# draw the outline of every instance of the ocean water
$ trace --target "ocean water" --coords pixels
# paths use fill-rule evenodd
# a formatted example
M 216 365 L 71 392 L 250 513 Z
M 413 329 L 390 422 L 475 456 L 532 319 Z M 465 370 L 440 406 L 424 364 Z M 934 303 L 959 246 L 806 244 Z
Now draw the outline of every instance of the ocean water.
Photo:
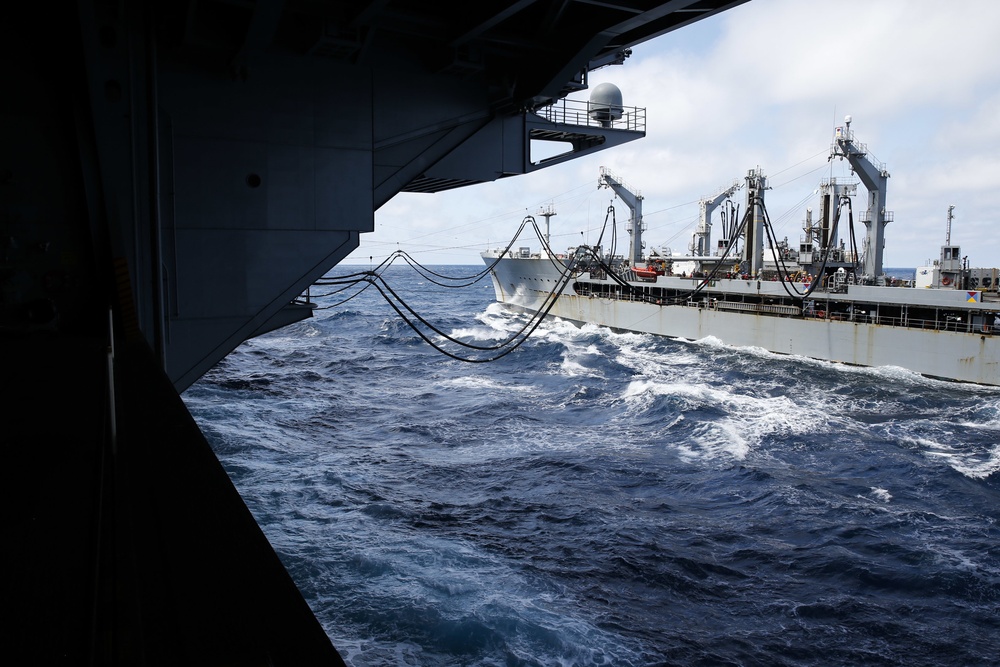
M 862 369 L 726 346 L 712 339 L 688 343 L 548 320 L 518 350 L 493 363 L 467 364 L 442 355 L 426 343 L 370 288 L 344 304 L 316 312 L 316 317 L 245 343 L 184 394 L 184 399 L 272 544 L 348 665 L 997 665 L 1000 656 L 1000 390 L 931 380 L 897 368 Z M 525 320 L 495 304 L 488 280 L 464 289 L 443 289 L 405 268 L 391 267 L 384 276 L 408 303 L 444 332 L 482 343 L 501 340 Z M 325 307 L 344 299 L 342 294 L 316 300 Z M 479 268 L 441 267 L 456 276 Z

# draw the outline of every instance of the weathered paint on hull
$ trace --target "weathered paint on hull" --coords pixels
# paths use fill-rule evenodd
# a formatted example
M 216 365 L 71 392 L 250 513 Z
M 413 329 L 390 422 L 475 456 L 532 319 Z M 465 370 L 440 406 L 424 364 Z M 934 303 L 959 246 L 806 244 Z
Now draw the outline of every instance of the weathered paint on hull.
M 577 295 L 569 285 L 551 309 L 550 315 L 582 323 L 592 323 L 619 329 L 694 340 L 713 336 L 728 345 L 758 347 L 774 352 L 862 366 L 898 366 L 928 376 L 989 385 L 1000 385 L 1000 337 L 984 334 L 918 329 L 858 322 L 825 320 L 732 312 L 692 306 L 662 306 L 640 302 Z M 511 260 L 502 262 L 494 271 L 494 287 L 498 301 L 533 311 L 540 307 L 545 296 L 557 283 L 559 272 L 546 260 Z

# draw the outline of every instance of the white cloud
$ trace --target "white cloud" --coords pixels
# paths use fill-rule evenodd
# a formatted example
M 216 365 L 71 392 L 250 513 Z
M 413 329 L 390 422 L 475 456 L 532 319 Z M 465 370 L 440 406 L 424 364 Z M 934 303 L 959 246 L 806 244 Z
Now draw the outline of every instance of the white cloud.
M 717 191 L 759 164 L 772 181 L 767 200 L 772 220 L 782 220 L 780 234 L 797 239 L 806 206 L 817 207 L 811 195 L 822 177 L 851 175 L 844 161 L 827 162 L 833 128 L 850 112 L 858 140 L 868 144 L 872 157 L 885 162 L 891 175 L 886 201 L 896 220 L 887 230 L 886 265 L 910 267 L 938 254 L 948 204 L 957 205 L 952 240 L 962 245 L 973 266 L 1000 266 L 1000 249 L 992 197 L 1000 172 L 1000 2 L 969 0 L 943 3 L 926 0 L 752 0 L 742 6 L 637 47 L 626 65 L 592 72 L 591 86 L 610 80 L 622 89 L 626 104 L 647 107 L 647 135 L 644 139 L 535 173 L 435 195 L 398 195 L 376 214 L 376 233 L 365 235 L 353 261 L 386 256 L 399 245 L 427 263 L 477 264 L 479 250 L 505 243 L 526 214 L 536 214 L 540 205 L 553 201 L 559 214 L 553 220 L 554 246 L 572 245 L 602 224 L 612 193 L 597 189 L 598 168 L 604 164 L 644 193 L 648 243 L 683 249 L 697 219 L 697 198 Z M 617 220 L 623 224 L 628 211 L 619 201 Z M 863 194 L 855 200 L 855 209 L 863 207 Z

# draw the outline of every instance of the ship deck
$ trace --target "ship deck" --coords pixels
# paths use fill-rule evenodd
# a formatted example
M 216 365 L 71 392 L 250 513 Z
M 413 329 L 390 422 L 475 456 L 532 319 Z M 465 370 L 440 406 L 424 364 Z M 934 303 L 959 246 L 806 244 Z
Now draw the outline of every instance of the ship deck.
M 859 287 L 857 294 L 815 291 L 806 298 L 790 296 L 779 283 L 750 280 L 718 280 L 705 284 L 704 279 L 671 277 L 661 281 L 671 286 L 661 286 L 647 282 L 631 282 L 627 288 L 616 282 L 608 280 L 595 280 L 586 275 L 573 281 L 572 286 L 576 295 L 646 303 L 657 306 L 681 306 L 742 312 L 781 317 L 797 317 L 856 322 L 917 329 L 961 332 L 993 335 L 998 332 L 997 316 L 1000 306 L 995 295 L 986 296 L 981 292 L 977 303 L 963 300 L 964 293 L 950 289 L 944 294 L 923 294 L 904 287 L 870 288 Z M 804 291 L 804 285 L 795 285 L 794 289 Z

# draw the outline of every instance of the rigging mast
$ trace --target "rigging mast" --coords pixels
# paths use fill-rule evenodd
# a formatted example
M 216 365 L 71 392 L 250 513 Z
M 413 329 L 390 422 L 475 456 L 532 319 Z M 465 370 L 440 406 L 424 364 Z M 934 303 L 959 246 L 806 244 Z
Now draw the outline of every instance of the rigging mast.
M 638 192 L 632 190 L 608 169 L 602 166 L 600 170 L 598 187 L 610 187 L 622 200 L 630 210 L 630 216 L 627 227 L 630 237 L 629 261 L 632 266 L 636 266 L 642 262 L 643 249 L 642 232 L 646 230 L 642 217 L 642 206 L 643 196 Z
M 868 156 L 867 145 L 854 142 L 854 135 L 850 128 L 852 118 L 849 114 L 845 119 L 845 127 L 836 127 L 836 134 L 829 159 L 836 157 L 847 160 L 868 191 L 868 207 L 866 212 L 861 215 L 866 228 L 866 235 L 863 252 L 864 258 L 863 275 L 875 280 L 883 275 L 884 231 L 885 225 L 892 221 L 892 212 L 885 211 L 885 202 L 888 174 L 884 164 L 872 161 Z
M 746 199 L 746 207 L 747 215 L 753 215 L 744 230 L 745 241 L 743 251 L 743 258 L 750 274 L 757 277 L 763 269 L 764 263 L 764 209 L 764 193 L 768 189 L 767 180 L 759 166 L 755 169 L 749 170 L 745 179 L 747 188 Z
M 711 254 L 711 214 L 722 202 L 729 198 L 742 187 L 742 183 L 737 180 L 728 188 L 723 190 L 714 196 L 702 198 L 699 202 L 700 215 L 699 224 L 695 232 L 689 249 L 692 255 L 699 256 L 706 256 Z

